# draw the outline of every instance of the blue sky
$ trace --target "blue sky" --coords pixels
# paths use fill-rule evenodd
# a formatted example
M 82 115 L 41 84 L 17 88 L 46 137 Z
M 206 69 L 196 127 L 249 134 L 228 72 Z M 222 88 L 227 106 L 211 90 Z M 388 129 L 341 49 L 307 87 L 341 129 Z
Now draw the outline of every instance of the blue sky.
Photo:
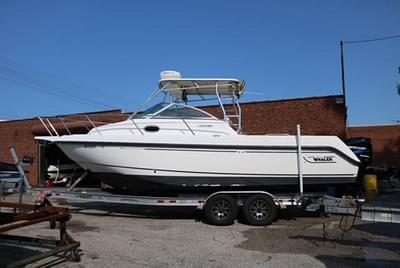
M 187 1 L 17 1 L 0 0 L 0 118 L 30 117 L 92 111 L 118 107 L 130 112 L 139 106 L 157 85 L 160 70 L 177 70 L 187 77 L 232 77 L 246 80 L 249 93 L 242 101 L 279 99 L 340 94 L 341 90 L 339 50 L 339 40 L 358 40 L 400 34 L 400 1 Z M 350 124 L 389 123 L 400 119 L 400 97 L 396 91 L 396 83 L 400 81 L 400 38 L 378 42 L 345 45 L 346 75 Z

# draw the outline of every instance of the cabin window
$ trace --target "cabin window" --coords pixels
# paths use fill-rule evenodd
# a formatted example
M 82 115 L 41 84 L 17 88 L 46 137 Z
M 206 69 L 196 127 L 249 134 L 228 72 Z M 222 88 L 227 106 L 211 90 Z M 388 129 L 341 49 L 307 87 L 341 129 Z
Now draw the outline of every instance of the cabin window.
M 204 112 L 200 110 L 191 107 L 178 104 L 174 104 L 153 116 L 156 118 L 210 118 L 211 116 Z
M 183 118 L 187 119 L 194 118 L 199 118 L 216 119 L 213 116 L 199 109 L 193 107 L 178 103 L 171 103 L 161 102 L 144 111 L 143 113 L 139 113 L 134 116 L 134 118 Z

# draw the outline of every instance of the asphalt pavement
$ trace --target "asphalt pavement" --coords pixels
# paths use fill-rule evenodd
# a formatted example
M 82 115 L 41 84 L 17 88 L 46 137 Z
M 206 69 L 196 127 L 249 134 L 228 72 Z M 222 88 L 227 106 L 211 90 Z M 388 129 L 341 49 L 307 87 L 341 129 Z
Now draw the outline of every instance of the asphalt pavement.
M 176 208 L 155 208 L 147 207 L 89 204 L 82 210 L 73 212 L 71 221 L 66 225 L 73 239 L 81 241 L 81 261 L 76 263 L 53 257 L 31 266 L 54 267 L 400 267 L 400 225 L 394 224 L 361 222 L 358 218 L 351 231 L 343 232 L 339 227 L 341 216 L 333 216 L 323 219 L 317 214 L 305 213 L 295 209 L 280 212 L 278 218 L 273 224 L 263 227 L 256 227 L 237 222 L 230 226 L 213 226 L 203 222 L 201 215 L 196 209 Z M 0 242 L 0 268 L 23 256 L 28 256 L 42 249 L 22 248 L 17 245 L 8 245 Z M 8 233 L 28 235 L 44 238 L 58 238 L 58 231 L 49 229 L 48 223 L 42 223 L 10 232 Z

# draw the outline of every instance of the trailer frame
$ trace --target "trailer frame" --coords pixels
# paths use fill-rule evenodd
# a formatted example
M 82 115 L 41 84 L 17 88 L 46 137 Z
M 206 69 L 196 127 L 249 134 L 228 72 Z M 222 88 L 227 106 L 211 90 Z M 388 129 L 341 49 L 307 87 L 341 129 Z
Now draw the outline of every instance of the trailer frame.
M 63 257 L 73 261 L 80 261 L 80 254 L 79 252 L 80 242 L 74 240 L 67 231 L 66 222 L 70 220 L 71 216 L 67 208 L 55 207 L 48 203 L 43 203 L 39 205 L 35 205 L 19 203 L 0 202 L 0 209 L 5 208 L 9 210 L 6 212 L 1 212 L 0 219 L 5 218 L 0 223 L 0 242 L 20 246 L 29 246 L 39 248 L 51 248 L 45 251 L 14 262 L 7 264 L 7 267 L 23 267 L 31 263 L 53 256 L 58 256 L 63 253 Z M 55 229 L 57 221 L 59 224 L 59 239 L 48 239 L 26 236 L 6 234 L 3 232 L 5 232 L 48 221 L 50 224 L 50 228 Z M 22 210 L 25 212 L 16 212 Z

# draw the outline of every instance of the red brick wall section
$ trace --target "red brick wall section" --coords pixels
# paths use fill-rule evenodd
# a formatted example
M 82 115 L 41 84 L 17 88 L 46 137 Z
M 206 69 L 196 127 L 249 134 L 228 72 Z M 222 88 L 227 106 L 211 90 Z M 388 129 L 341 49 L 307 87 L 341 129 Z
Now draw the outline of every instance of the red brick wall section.
M 373 150 L 373 160 L 372 165 L 382 165 L 391 166 L 395 167 L 400 168 L 400 125 L 388 125 L 384 126 L 372 126 L 348 127 L 348 133 L 349 137 L 367 137 L 371 138 L 372 142 Z
M 343 104 L 337 104 L 337 99 L 341 96 L 329 96 L 327 97 L 320 97 L 299 99 L 258 102 L 242 104 L 243 126 L 245 133 L 250 135 L 277 134 L 296 134 L 296 125 L 301 124 L 302 134 L 309 135 L 334 135 L 345 138 L 345 118 L 346 112 Z M 204 109 L 220 118 L 219 107 L 202 107 Z
M 28 177 L 33 186 L 37 186 L 38 156 L 38 151 L 32 134 L 31 129 L 34 125 L 39 123 L 38 120 L 32 119 L 28 120 L 15 121 L 3 122 L 0 123 L 0 161 L 3 161 L 13 163 L 13 159 L 12 158 L 9 150 L 11 147 L 15 147 L 18 157 L 21 158 L 24 156 L 33 156 L 34 163 L 30 166 L 26 166 L 25 169 L 28 173 Z

